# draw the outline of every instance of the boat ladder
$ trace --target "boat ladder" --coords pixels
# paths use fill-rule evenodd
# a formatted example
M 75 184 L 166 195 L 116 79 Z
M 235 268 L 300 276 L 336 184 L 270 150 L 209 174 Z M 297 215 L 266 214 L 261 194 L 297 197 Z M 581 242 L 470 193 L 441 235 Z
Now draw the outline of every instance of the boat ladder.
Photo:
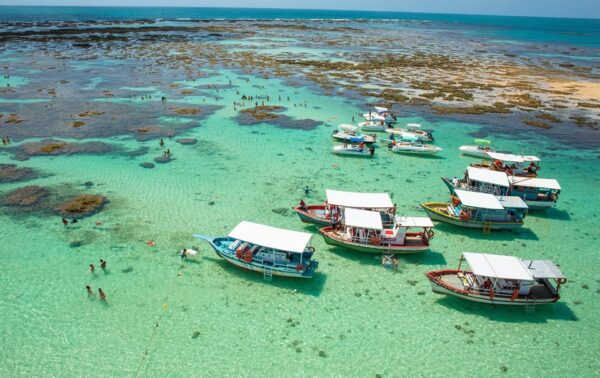
M 491 230 L 492 222 L 490 221 L 484 221 L 483 228 L 483 233 L 485 234 L 489 234 Z
M 272 281 L 273 271 L 273 265 L 269 265 L 265 264 L 264 267 L 263 273 L 263 277 L 265 281 Z
M 534 298 L 534 300 L 530 302 L 528 298 L 525 307 L 525 312 L 528 313 L 533 313 L 535 309 L 536 305 L 536 302 Z

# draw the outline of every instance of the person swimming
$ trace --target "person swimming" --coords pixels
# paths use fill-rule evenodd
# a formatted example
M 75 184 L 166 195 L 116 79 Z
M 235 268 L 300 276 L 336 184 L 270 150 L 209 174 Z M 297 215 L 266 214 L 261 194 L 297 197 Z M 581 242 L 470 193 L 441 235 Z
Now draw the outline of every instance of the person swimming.
M 68 221 L 67 219 L 63 217 L 62 220 L 63 225 L 66 226 L 70 223 Z
M 165 144 L 163 139 L 161 138 L 159 142 L 159 144 L 162 148 L 164 145 Z
M 78 220 L 76 219 L 72 219 L 71 222 L 73 224 L 78 223 Z
M 308 185 L 305 185 L 304 190 L 305 194 L 308 195 L 310 191 L 310 187 L 309 189 Z

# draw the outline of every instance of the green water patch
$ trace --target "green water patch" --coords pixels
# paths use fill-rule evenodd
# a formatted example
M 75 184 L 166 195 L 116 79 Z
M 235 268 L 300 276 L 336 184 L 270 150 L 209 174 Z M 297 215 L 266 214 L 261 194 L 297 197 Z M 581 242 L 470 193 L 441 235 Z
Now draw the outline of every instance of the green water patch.
M 17 76 L 5 74 L 1 75 L 0 76 L 0 88 L 6 88 L 8 87 L 15 88 L 29 84 L 29 79 L 25 77 L 21 76 Z

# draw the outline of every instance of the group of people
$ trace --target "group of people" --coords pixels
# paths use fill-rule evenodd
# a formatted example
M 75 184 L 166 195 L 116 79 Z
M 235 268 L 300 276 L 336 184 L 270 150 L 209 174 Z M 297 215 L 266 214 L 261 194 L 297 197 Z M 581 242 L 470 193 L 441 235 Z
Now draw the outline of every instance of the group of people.
M 399 260 L 397 256 L 395 255 L 390 256 L 388 255 L 383 254 L 382 257 L 382 266 L 387 267 L 391 266 L 394 271 L 398 271 L 399 264 Z
M 101 301 L 106 301 L 106 295 L 102 289 L 98 287 L 98 295 Z M 106 260 L 102 259 L 100 259 L 100 268 L 105 272 L 106 272 L 107 264 Z M 94 292 L 91 286 L 92 285 L 86 285 L 86 289 L 87 291 L 88 297 L 93 296 L 94 296 Z M 95 274 L 95 270 L 96 268 L 94 264 L 90 263 L 89 265 L 89 269 L 92 274 Z
M 62 222 L 65 227 L 70 223 L 74 224 L 79 222 L 78 221 L 77 219 L 72 219 L 69 223 L 69 220 L 64 217 L 62 217 Z
M 106 296 L 104 292 L 101 288 L 98 288 L 98 293 L 100 300 L 105 301 L 106 301 Z M 86 285 L 86 289 L 88 294 L 88 297 L 94 296 L 95 295 L 91 285 Z
M 9 137 L 2 137 L 2 141 L 3 145 L 9 145 L 11 141 Z

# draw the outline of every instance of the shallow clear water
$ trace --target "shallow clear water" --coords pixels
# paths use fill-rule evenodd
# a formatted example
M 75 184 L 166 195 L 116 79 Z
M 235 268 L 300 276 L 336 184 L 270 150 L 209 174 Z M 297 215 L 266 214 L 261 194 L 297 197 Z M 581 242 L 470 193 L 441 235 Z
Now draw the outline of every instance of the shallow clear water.
M 148 170 L 138 165 L 163 153 L 157 141 L 141 142 L 122 137 L 103 140 L 132 149 L 148 145 L 148 154 L 134 158 L 117 155 L 39 157 L 18 164 L 37 168 L 49 176 L 28 182 L 63 190 L 68 183 L 81 192 L 105 194 L 111 201 L 103 212 L 64 228 L 58 217 L 0 213 L 3 232 L 0 258 L 1 376 L 91 375 L 96 376 L 182 376 L 192 374 L 227 376 L 304 376 L 309 375 L 332 376 L 445 376 L 450 369 L 467 374 L 520 376 L 565 375 L 590 376 L 598 374 L 599 293 L 597 242 L 598 199 L 593 189 L 600 187 L 597 152 L 557 150 L 555 141 L 493 139 L 496 148 L 541 155 L 544 176 L 558 178 L 564 189 L 557 209 L 542 213 L 531 213 L 522 232 L 485 234 L 439 225 L 431 253 L 401 257 L 401 269 L 396 273 L 382 267 L 374 257 L 327 246 L 316 233 L 313 238 L 321 271 L 311 280 L 301 281 L 278 278 L 266 283 L 259 274 L 242 271 L 219 259 L 208 246 L 192 238 L 192 234 L 226 235 L 241 219 L 315 233 L 316 228 L 302 224 L 288 209 L 302 197 L 308 202 L 323 201 L 325 189 L 391 192 L 401 214 L 423 215 L 418 203 L 449 197 L 440 176 L 461 175 L 469 159 L 458 155 L 458 146 L 471 142 L 478 125 L 425 119 L 406 113 L 400 122 L 420 121 L 435 132 L 436 144 L 445 148 L 439 159 L 395 155 L 379 147 L 373 161 L 331 156 L 331 132 L 338 123 L 349 122 L 365 109 L 335 96 L 325 96 L 278 82 L 249 76 L 245 82 L 234 73 L 223 71 L 220 75 L 197 80 L 189 85 L 226 84 L 230 77 L 237 88 L 218 91 L 219 100 L 199 96 L 196 101 L 225 106 L 184 136 L 199 139 L 197 145 L 185 146 L 166 140 L 175 160 Z M 461 251 L 480 251 L 556 261 L 570 279 L 558 304 L 537 308 L 535 312 L 473 304 L 433 294 L 423 274 L 428 270 L 456 266 Z M 234 121 L 233 101 L 240 100 L 236 92 L 282 97 L 287 116 L 328 121 L 312 131 L 284 129 L 269 125 L 241 126 Z M 200 249 L 199 259 L 182 263 L 176 252 L 185 246 Z M 86 284 L 106 291 L 108 304 L 86 296 Z M 108 272 L 89 273 L 87 264 L 108 260 Z M 24 184 L 4 184 L 0 189 L 5 192 Z M 11 163 L 10 155 L 0 153 L 0 163 Z M 301 189 L 307 184 L 313 190 L 306 199 Z M 68 246 L 74 239 L 84 243 L 79 249 Z M 87 180 L 95 184 L 87 190 L 82 184 Z M 155 248 L 145 244 L 154 239 Z

